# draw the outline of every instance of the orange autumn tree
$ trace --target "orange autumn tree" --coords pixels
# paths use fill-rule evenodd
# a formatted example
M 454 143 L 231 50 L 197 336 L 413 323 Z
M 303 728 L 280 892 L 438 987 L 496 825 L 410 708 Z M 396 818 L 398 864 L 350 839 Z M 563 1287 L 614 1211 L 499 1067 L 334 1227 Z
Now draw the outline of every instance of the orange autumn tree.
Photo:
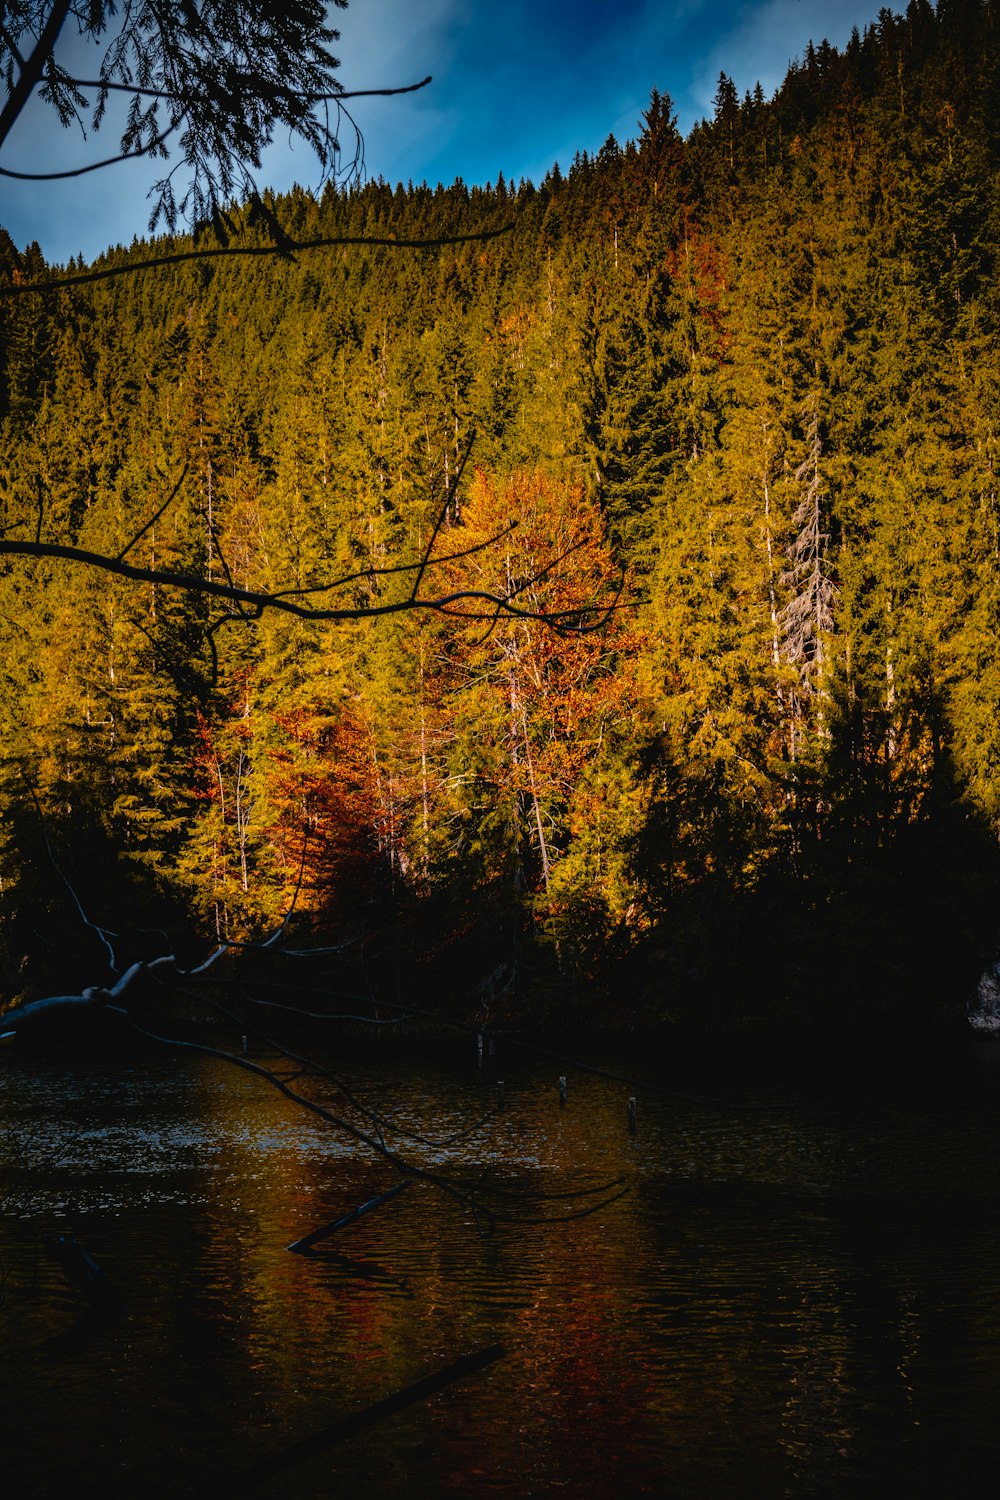
M 286 877 L 299 865 L 303 874 L 296 909 L 314 912 L 324 925 L 350 930 L 372 910 L 383 910 L 400 879 L 399 860 L 391 825 L 380 796 L 377 758 L 373 753 L 372 728 L 356 703 L 346 700 L 325 709 L 304 707 L 278 720 L 283 742 L 271 755 L 269 792 L 275 819 L 268 831 L 275 846 L 282 851 Z
M 607 931 L 635 920 L 635 897 L 628 871 L 627 849 L 640 817 L 641 793 L 623 745 L 640 709 L 635 686 L 635 643 L 598 505 L 579 483 L 526 469 L 503 478 L 478 469 L 459 515 L 468 546 L 510 529 L 473 559 L 482 589 L 514 591 L 522 616 L 470 621 L 450 645 L 447 677 L 455 731 L 449 780 L 444 788 L 448 815 L 477 859 L 480 878 L 526 905 L 531 920 L 554 944 L 560 961 L 589 968 Z
M 297 928 L 341 935 L 362 930 L 373 912 L 383 914 L 403 885 L 399 842 L 384 804 L 372 726 L 358 702 L 340 695 L 325 703 L 315 696 L 279 711 L 260 702 L 248 680 L 245 696 L 209 721 L 200 716 L 194 796 L 198 812 L 187 839 L 184 860 L 218 936 L 234 940 L 247 939 L 294 907 Z

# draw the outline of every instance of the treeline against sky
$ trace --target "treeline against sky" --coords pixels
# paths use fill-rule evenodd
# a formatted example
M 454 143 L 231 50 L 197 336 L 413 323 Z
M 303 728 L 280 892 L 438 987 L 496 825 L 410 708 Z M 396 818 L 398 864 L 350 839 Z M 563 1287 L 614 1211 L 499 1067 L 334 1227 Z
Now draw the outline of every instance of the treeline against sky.
M 304 623 L 272 612 L 205 633 L 217 614 L 202 597 L 50 560 L 0 559 L 0 941 L 8 991 L 67 948 L 74 913 L 46 852 L 35 799 L 60 867 L 111 923 L 188 912 L 210 933 L 259 935 L 296 899 L 301 940 L 361 939 L 373 977 L 535 1017 L 582 1005 L 592 1019 L 928 1019 L 955 1008 L 1000 929 L 1000 675 L 998 15 L 994 2 L 916 0 L 836 49 L 812 47 L 770 101 L 720 80 L 713 118 L 681 139 L 669 100 L 653 92 L 635 144 L 608 143 L 537 185 L 366 187 L 267 201 L 292 238 L 479 239 L 422 250 L 340 244 L 276 259 L 209 258 L 2 303 L 0 525 L 15 533 L 271 591 L 353 580 L 312 603 L 389 604 L 414 578 L 380 571 L 419 558 L 464 459 L 468 460 L 436 544 L 424 591 L 521 586 L 525 607 L 555 612 L 618 598 L 602 630 L 565 635 L 540 622 L 405 615 L 343 623 Z M 1 236 L 0 261 L 20 279 L 56 274 Z M 108 254 L 109 268 L 189 246 L 164 239 Z

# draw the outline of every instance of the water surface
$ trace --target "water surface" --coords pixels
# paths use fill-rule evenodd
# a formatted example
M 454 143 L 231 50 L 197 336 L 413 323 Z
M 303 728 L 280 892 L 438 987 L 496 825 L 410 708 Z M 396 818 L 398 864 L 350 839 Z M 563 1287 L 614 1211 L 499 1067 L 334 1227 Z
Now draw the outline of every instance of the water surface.
M 468 1352 L 501 1340 L 508 1354 L 489 1369 L 260 1485 L 253 1493 L 293 1496 L 658 1496 L 705 1500 L 727 1497 L 993 1496 L 1000 1452 L 1000 1049 L 987 1043 L 919 1066 L 890 1054 L 877 1068 L 682 1066 L 651 1054 L 590 1057 L 677 1092 L 639 1092 L 639 1131 L 626 1130 L 629 1083 L 570 1072 L 567 1106 L 558 1105 L 559 1063 L 510 1051 L 479 1071 L 472 1042 L 465 1048 L 394 1045 L 326 1057 L 359 1096 L 389 1113 L 398 1126 L 438 1140 L 472 1125 L 496 1102 L 495 1071 L 504 1074 L 506 1109 L 451 1148 L 390 1139 L 423 1167 L 490 1174 L 522 1215 L 531 1190 L 561 1194 L 623 1177 L 629 1190 L 617 1203 L 576 1222 L 496 1226 L 422 1182 L 326 1241 L 313 1259 L 287 1253 L 288 1243 L 392 1185 L 396 1171 L 256 1078 L 213 1058 L 159 1054 L 123 1061 L 2 1058 L 0 1128 L 4 1135 L 2 1357 L 7 1493 L 184 1495 L 249 1485 L 254 1464 Z M 129 1305 L 119 1319 L 91 1310 L 43 1249 L 44 1235 L 69 1230 L 98 1261 Z M 294 1081 L 334 1108 L 348 1109 L 329 1080 Z

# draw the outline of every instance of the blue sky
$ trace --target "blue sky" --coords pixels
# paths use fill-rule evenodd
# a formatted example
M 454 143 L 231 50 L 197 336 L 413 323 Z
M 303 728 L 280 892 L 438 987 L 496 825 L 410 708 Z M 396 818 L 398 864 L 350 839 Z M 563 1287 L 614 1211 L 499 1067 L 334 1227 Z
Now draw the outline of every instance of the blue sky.
M 854 25 L 861 29 L 878 15 L 878 0 L 640 0 L 504 0 L 352 0 L 347 12 L 337 12 L 341 82 L 346 89 L 405 84 L 432 73 L 432 85 L 410 97 L 357 101 L 354 113 L 363 131 L 368 175 L 390 180 L 492 182 L 498 177 L 541 179 L 556 160 L 566 167 L 577 150 L 597 151 L 611 132 L 621 141 L 634 137 L 653 85 L 671 96 L 683 132 L 710 112 L 720 70 L 729 73 L 741 94 L 759 80 L 769 95 L 811 39 L 844 46 Z M 148 165 L 129 163 L 60 184 L 22 184 L 0 178 L 0 221 L 20 247 L 37 238 L 47 259 L 58 263 L 81 251 L 88 260 L 107 246 L 146 233 L 149 184 L 158 173 Z M 113 154 L 117 140 L 107 129 L 87 142 L 34 107 L 23 115 L 3 150 L 3 166 L 48 172 Z M 261 185 L 283 190 L 296 181 L 315 187 L 320 169 L 306 148 L 278 138 L 267 155 Z

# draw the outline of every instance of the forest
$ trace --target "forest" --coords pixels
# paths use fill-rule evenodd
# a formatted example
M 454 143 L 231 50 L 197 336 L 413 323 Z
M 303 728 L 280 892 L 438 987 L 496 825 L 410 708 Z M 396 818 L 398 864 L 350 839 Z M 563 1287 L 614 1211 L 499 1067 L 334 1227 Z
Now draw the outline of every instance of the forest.
M 959 1020 L 975 978 L 1000 947 L 1000 285 L 1000 21 L 995 0 L 910 0 L 837 48 L 811 44 L 771 99 L 720 76 L 712 116 L 682 137 L 669 98 L 653 90 L 634 139 L 552 167 L 542 183 L 353 185 L 269 197 L 238 243 L 265 247 L 275 221 L 304 249 L 276 256 L 231 254 L 225 228 L 156 237 L 60 268 L 0 230 L 0 899 L 0 1001 L 78 985 L 101 956 L 66 887 L 85 893 L 89 916 L 139 943 L 142 930 L 250 942 L 288 918 L 298 945 L 328 948 L 370 992 L 517 1024 L 675 1025 L 716 1032 L 759 1026 L 936 1026 Z M 218 596 L 12 547 L 18 539 L 219 583 Z M 237 605 L 224 588 L 302 601 L 333 618 Z M 416 571 L 430 595 L 461 599 L 450 609 L 405 609 Z M 470 607 L 475 595 L 516 598 L 517 613 Z

